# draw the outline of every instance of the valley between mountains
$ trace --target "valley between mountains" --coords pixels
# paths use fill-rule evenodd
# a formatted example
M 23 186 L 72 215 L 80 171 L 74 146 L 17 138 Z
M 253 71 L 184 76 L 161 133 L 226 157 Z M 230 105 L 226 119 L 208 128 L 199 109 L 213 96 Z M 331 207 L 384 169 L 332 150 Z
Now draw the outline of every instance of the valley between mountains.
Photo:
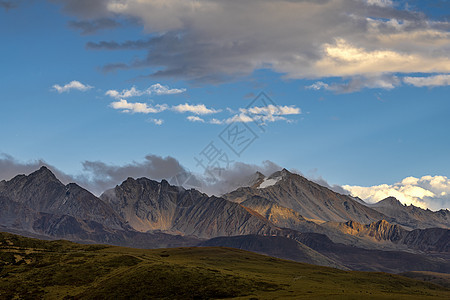
M 404 206 L 396 198 L 388 198 L 375 204 L 368 204 L 360 199 L 340 194 L 284 169 L 268 176 L 257 173 L 243 186 L 221 197 L 209 196 L 196 190 L 173 186 L 164 180 L 159 182 L 145 178 L 130 178 L 98 197 L 74 183 L 64 185 L 46 166 L 28 175 L 19 175 L 8 181 L 0 181 L 0 231 L 49 240 L 63 239 L 86 244 L 105 244 L 138 248 L 207 247 L 231 247 L 285 259 L 346 270 L 369 271 L 380 271 L 394 273 L 419 271 L 426 272 L 450 273 L 450 214 L 449 210 L 431 211 L 412 206 Z

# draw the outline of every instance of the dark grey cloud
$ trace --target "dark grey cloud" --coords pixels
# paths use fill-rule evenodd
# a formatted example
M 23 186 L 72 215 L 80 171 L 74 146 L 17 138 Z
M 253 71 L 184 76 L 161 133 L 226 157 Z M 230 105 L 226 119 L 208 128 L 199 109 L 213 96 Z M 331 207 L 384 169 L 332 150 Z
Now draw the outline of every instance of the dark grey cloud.
M 397 3 L 392 6 L 390 1 L 346 0 L 301 1 L 289 0 L 250 0 L 244 1 L 190 0 L 144 1 L 124 0 L 119 2 L 111 0 L 92 1 L 52 0 L 63 5 L 63 10 L 77 17 L 82 21 L 106 18 L 132 18 L 148 33 L 148 38 L 132 41 L 107 41 L 91 42 L 86 45 L 87 49 L 106 50 L 147 50 L 146 56 L 137 56 L 129 53 L 130 60 L 115 61 L 103 66 L 102 70 L 106 72 L 140 68 L 146 71 L 143 77 L 173 77 L 198 82 L 220 83 L 251 75 L 255 70 L 266 68 L 285 75 L 286 78 L 359 77 L 349 82 L 347 86 L 335 86 L 343 92 L 357 91 L 358 81 L 364 76 L 373 76 L 377 74 L 393 74 L 401 72 L 449 72 L 447 49 L 442 45 L 449 44 L 445 34 L 449 29 L 448 22 L 431 22 L 425 14 L 416 10 L 407 9 L 405 4 Z M 414 64 L 406 63 L 413 60 Z
M 243 186 L 248 186 L 250 180 L 255 173 L 259 172 L 267 176 L 271 175 L 273 173 L 282 169 L 283 168 L 271 161 L 267 160 L 260 165 L 241 163 L 243 162 L 237 162 L 233 164 L 227 169 L 217 170 L 212 169 L 207 171 L 214 175 L 212 181 L 210 177 L 206 176 L 204 180 L 204 184 L 203 188 L 204 192 L 210 195 L 214 195 L 219 196 L 232 191 Z
M 161 37 L 156 38 L 144 40 L 127 41 L 119 43 L 120 42 L 110 41 L 92 42 L 88 42 L 85 46 L 89 49 L 98 50 L 135 50 L 146 49 L 150 47 L 155 44 L 155 41 L 161 39 Z
M 0 156 L 0 180 L 9 180 L 18 175 L 23 174 L 27 175 L 37 170 L 43 166 L 47 166 L 62 182 L 67 183 L 74 181 L 72 176 L 66 174 L 50 164 L 49 164 L 43 160 L 37 160 L 26 162 L 19 162 L 13 157 L 7 154 L 1 153 Z
M 167 157 L 162 157 L 154 155 L 148 155 L 143 162 L 135 162 L 121 166 L 109 165 L 99 161 L 86 161 L 82 163 L 84 174 L 77 178 L 81 185 L 84 185 L 96 193 L 100 193 L 120 183 L 130 177 L 136 178 L 145 177 L 155 180 L 168 179 L 185 170 L 175 158 L 169 156 Z
M 323 177 L 319 176 L 320 177 L 310 178 L 310 180 L 333 191 L 344 195 L 349 195 L 350 193 L 350 192 L 339 185 L 330 185 Z
M 112 1 L 108 0 L 48 0 L 51 2 L 62 5 L 64 12 L 78 17 L 82 19 L 96 19 L 101 17 L 105 17 L 111 14 L 108 12 L 107 5 Z
M 101 18 L 103 19 L 98 19 L 90 21 L 69 21 L 68 25 L 72 28 L 77 29 L 75 30 L 80 30 L 82 35 L 88 35 L 93 34 L 99 31 L 108 29 L 112 29 L 120 26 L 121 24 L 113 19 L 105 18 Z

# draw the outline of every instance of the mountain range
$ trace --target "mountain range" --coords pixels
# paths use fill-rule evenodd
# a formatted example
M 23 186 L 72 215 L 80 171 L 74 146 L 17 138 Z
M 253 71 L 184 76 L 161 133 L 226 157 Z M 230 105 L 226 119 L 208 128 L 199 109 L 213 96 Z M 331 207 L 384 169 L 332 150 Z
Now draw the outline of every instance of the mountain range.
M 282 258 L 345 269 L 394 272 L 427 271 L 450 273 L 449 248 L 450 211 L 444 210 L 435 212 L 412 206 L 404 206 L 392 196 L 375 204 L 369 204 L 350 196 L 340 194 L 285 169 L 266 176 L 257 172 L 241 187 L 220 197 L 209 196 L 196 190 L 171 185 L 165 180 L 159 182 L 145 178 L 130 178 L 98 197 L 74 183 L 63 185 L 47 167 L 42 168 L 28 175 L 19 175 L 8 181 L 0 181 L 0 230 L 27 236 L 49 239 L 64 239 L 86 243 L 98 243 L 145 248 L 154 248 L 188 246 L 221 246 L 239 248 Z

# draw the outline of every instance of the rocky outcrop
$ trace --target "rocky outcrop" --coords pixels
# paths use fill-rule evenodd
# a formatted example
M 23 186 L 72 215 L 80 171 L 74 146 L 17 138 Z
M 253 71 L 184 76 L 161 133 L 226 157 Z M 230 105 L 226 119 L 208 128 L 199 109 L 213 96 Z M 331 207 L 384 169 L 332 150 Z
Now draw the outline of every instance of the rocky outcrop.
M 255 211 L 274 224 L 279 227 L 292 229 L 297 230 L 301 232 L 318 232 L 323 233 L 324 231 L 320 226 L 313 222 L 307 220 L 301 215 L 297 212 L 291 209 L 282 206 L 274 202 L 259 196 L 253 196 L 240 204 Z
M 353 221 L 348 221 L 343 223 L 339 223 L 329 222 L 323 225 L 329 228 L 341 231 L 343 233 L 354 236 L 371 238 L 377 241 L 387 241 L 396 242 L 400 240 L 404 235 L 407 231 L 400 226 L 395 224 L 391 224 L 384 220 L 380 220 L 369 224 L 363 224 Z

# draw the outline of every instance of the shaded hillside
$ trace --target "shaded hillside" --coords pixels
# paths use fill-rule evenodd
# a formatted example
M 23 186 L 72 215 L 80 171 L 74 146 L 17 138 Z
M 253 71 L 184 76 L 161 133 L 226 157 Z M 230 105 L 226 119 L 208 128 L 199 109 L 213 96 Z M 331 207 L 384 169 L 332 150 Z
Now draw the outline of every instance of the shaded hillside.
M 219 237 L 208 240 L 199 244 L 198 246 L 205 247 L 230 247 L 254 252 L 279 258 L 292 260 L 306 263 L 349 270 L 345 267 L 312 249 L 293 239 L 279 236 L 271 236 L 245 235 L 247 236 L 223 237 Z
M 382 241 L 387 241 L 399 245 L 403 245 L 409 248 L 423 251 L 446 252 L 450 252 L 450 230 L 442 228 L 437 228 L 417 229 L 410 231 L 406 230 L 400 226 L 395 224 L 391 224 L 384 220 L 365 225 L 351 221 L 343 223 L 337 223 L 329 222 L 322 225 L 348 235 L 377 242 Z
M 372 271 L 379 271 L 395 273 L 410 271 L 431 271 L 443 273 L 450 273 L 450 261 L 444 258 L 418 254 L 402 251 L 386 251 L 365 249 L 332 242 L 326 235 L 313 233 L 303 233 L 295 236 L 296 240 L 333 260 L 353 270 Z
M 116 247 L 97 245 L 80 245 L 63 241 L 43 241 L 0 233 L 0 299 L 20 298 L 41 299 L 45 298 L 106 299 L 152 298 L 165 299 L 207 299 L 241 297 L 248 299 L 348 298 L 356 299 L 367 298 L 438 299 L 450 298 L 450 290 L 440 286 L 400 276 L 381 273 L 353 272 L 277 259 L 231 248 L 184 248 L 149 250 Z
M 450 288 L 450 274 L 438 273 L 434 272 L 414 271 L 413 272 L 409 272 L 401 273 L 401 275 L 407 277 L 437 284 L 447 288 Z

